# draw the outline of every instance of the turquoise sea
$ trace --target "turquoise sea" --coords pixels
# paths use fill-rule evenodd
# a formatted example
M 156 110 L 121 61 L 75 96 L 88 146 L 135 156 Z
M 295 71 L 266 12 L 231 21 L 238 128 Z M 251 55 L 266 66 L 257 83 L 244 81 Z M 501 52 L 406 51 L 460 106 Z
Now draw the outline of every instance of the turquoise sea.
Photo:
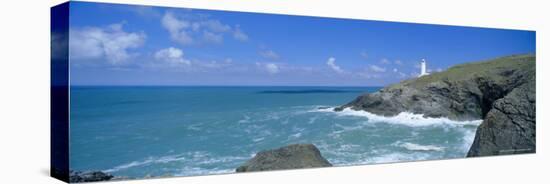
M 394 117 L 377 116 L 366 112 L 347 109 L 341 112 L 333 112 L 332 108 L 347 103 L 361 94 L 377 91 L 379 87 L 140 87 L 80 86 L 71 88 L 70 121 L 70 169 L 79 171 L 100 170 L 114 175 L 135 178 L 163 176 L 182 176 L 229 173 L 261 150 L 270 149 L 296 143 L 312 143 L 318 147 L 324 157 L 336 166 L 454 158 L 464 157 L 473 140 L 476 127 L 482 121 L 457 122 L 442 118 L 425 118 L 421 116 L 404 112 Z

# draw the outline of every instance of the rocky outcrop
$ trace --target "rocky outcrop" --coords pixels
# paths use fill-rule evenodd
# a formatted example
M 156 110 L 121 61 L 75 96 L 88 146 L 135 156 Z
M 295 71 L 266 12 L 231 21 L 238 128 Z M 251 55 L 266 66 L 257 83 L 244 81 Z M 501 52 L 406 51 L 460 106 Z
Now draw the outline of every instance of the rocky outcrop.
M 478 156 L 501 155 L 523 153 L 534 153 L 536 150 L 536 110 L 535 81 L 533 77 L 533 80 L 516 88 L 504 97 L 494 102 L 491 109 L 487 114 L 482 124 L 478 127 L 474 141 L 468 153 L 467 157 Z
M 236 172 L 246 172 L 257 171 L 276 170 L 289 169 L 304 168 L 327 167 L 332 166 L 326 159 L 322 157 L 320 151 L 312 144 L 295 144 L 271 150 L 262 151 L 258 153 L 251 159 L 244 164 L 240 166 L 236 169 Z
M 99 171 L 89 171 L 85 172 L 75 171 L 70 171 L 69 180 L 70 183 L 85 182 L 86 182 L 107 181 L 113 179 L 114 176 L 110 175 L 110 174 Z
M 418 114 L 422 114 L 426 117 L 445 117 L 455 120 L 464 120 L 485 119 L 477 131 L 476 137 L 468 156 L 495 155 L 535 151 L 535 55 L 515 55 L 487 61 L 471 63 L 454 66 L 445 71 L 404 81 L 384 88 L 377 92 L 359 96 L 351 102 L 334 110 L 339 111 L 348 108 L 355 110 L 364 110 L 378 115 L 393 116 L 401 112 L 410 112 Z

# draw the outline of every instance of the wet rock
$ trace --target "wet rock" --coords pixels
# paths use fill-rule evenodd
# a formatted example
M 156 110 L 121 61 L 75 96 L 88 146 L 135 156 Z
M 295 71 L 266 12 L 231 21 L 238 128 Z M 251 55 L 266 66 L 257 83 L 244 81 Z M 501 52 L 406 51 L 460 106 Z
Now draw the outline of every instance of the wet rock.
M 258 153 L 251 159 L 244 164 L 240 166 L 236 169 L 236 172 L 246 172 L 257 171 L 276 170 L 288 169 L 307 168 L 324 167 L 328 167 L 333 166 L 324 158 L 323 158 L 319 150 L 312 144 L 294 144 L 287 146 L 270 150 L 262 151 Z
M 84 172 L 76 171 L 71 171 L 69 177 L 69 182 L 73 183 L 80 182 L 87 182 L 106 181 L 110 180 L 114 177 L 112 175 L 99 171 L 88 171 Z
M 367 111 L 378 115 L 389 116 L 394 116 L 402 112 L 409 112 L 417 114 L 422 114 L 426 117 L 444 117 L 454 120 L 470 120 L 485 119 L 478 128 L 474 142 L 467 156 L 479 156 L 535 152 L 535 92 L 535 64 L 536 56 L 531 54 L 503 57 L 488 61 L 463 64 L 452 67 L 445 71 L 407 80 L 384 88 L 377 92 L 361 95 L 349 103 L 335 109 L 335 111 L 341 111 L 348 108 Z
M 467 157 L 497 155 L 502 155 L 524 153 L 534 153 L 536 150 L 536 129 L 535 80 L 523 85 L 515 89 L 503 98 L 496 101 L 487 115 L 482 124 L 478 127 L 474 141 L 468 153 Z

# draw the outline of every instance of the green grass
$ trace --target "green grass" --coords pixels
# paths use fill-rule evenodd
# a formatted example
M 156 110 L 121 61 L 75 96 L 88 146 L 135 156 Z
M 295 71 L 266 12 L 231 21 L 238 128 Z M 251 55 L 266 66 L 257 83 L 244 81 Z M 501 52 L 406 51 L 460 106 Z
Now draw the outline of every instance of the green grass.
M 467 80 L 471 80 L 476 77 L 485 76 L 496 77 L 495 80 L 500 80 L 502 77 L 498 74 L 505 70 L 515 69 L 526 70 L 532 70 L 533 74 L 535 71 L 535 64 L 536 56 L 533 54 L 524 54 L 522 55 L 513 55 L 484 61 L 467 63 L 454 66 L 444 71 L 435 73 L 418 78 L 406 80 L 398 84 L 393 85 L 392 87 L 396 87 L 404 85 L 416 87 L 422 87 L 431 83 L 445 80 L 451 82 Z

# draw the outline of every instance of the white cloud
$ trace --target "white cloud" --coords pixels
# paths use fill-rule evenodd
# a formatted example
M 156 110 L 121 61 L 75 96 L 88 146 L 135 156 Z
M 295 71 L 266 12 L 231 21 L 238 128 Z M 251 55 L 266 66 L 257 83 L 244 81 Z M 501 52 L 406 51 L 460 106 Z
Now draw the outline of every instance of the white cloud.
M 384 58 L 382 59 L 381 59 L 380 63 L 385 64 L 390 64 L 390 61 L 388 59 Z
M 219 33 L 226 32 L 231 30 L 231 27 L 228 25 L 226 25 L 217 20 L 206 20 L 204 21 L 197 22 L 197 25 L 200 27 L 198 28 L 203 27 L 207 30 L 209 30 L 213 32 L 217 32 Z
M 231 58 L 227 58 L 223 61 L 228 64 L 229 64 L 233 63 L 233 59 Z
M 209 19 L 200 16 L 194 17 L 190 14 L 184 17 L 182 16 L 178 16 L 171 12 L 166 12 L 161 20 L 162 25 L 170 34 L 171 39 L 176 42 L 185 45 L 190 45 L 198 42 L 213 43 L 222 43 L 225 34 L 232 34 L 234 39 L 240 41 L 244 41 L 248 40 L 248 36 L 242 31 L 237 24 L 234 28 L 215 19 Z
M 141 47 L 145 41 L 146 37 L 145 33 L 130 33 L 123 30 L 123 24 L 113 24 L 105 28 L 90 27 L 79 29 L 71 29 L 70 34 L 70 54 L 72 58 L 79 59 L 95 59 L 103 57 L 111 64 L 122 64 L 134 55 L 128 51 L 129 49 Z
M 222 43 L 223 41 L 223 36 L 221 34 L 215 33 L 208 31 L 203 31 L 203 37 L 205 41 L 213 43 Z
M 438 68 L 437 67 L 436 72 L 442 72 L 444 70 L 442 68 Z
M 262 57 L 270 59 L 278 59 L 279 57 L 279 55 L 272 50 L 267 50 L 263 51 L 259 51 L 261 52 L 259 53 Z
M 402 65 L 403 64 L 401 60 L 395 60 L 394 63 L 398 65 Z
M 187 29 L 191 26 L 190 22 L 185 20 L 181 20 L 175 17 L 173 13 L 167 12 L 163 17 L 161 21 L 163 27 L 169 31 L 172 40 L 173 40 L 181 44 L 189 44 L 193 43 L 193 39 Z
M 276 64 L 272 63 L 269 63 L 265 65 L 266 68 L 269 73 L 274 74 L 279 72 L 279 68 Z
M 344 73 L 344 69 L 343 71 L 339 66 L 335 64 L 335 60 L 337 60 L 333 57 L 329 57 L 331 58 L 328 58 L 328 60 L 326 64 L 333 70 L 338 73 Z
M 240 25 L 236 25 L 234 29 L 233 35 L 234 39 L 238 40 L 239 41 L 247 41 L 248 39 L 248 35 L 243 32 L 240 28 Z
M 376 65 L 370 65 L 369 68 L 371 71 L 378 72 L 385 72 L 386 70 L 386 68 L 380 67 Z
M 169 64 L 170 66 L 187 65 L 191 65 L 191 62 L 183 57 L 184 55 L 183 51 L 177 48 L 171 47 L 163 49 L 162 49 L 158 51 L 154 54 L 154 58 L 158 61 L 165 62 Z
M 215 60 L 208 62 L 194 62 L 200 67 L 208 69 L 216 69 L 227 68 L 231 66 L 232 64 L 232 60 L 230 59 L 225 59 L 225 60 L 220 62 Z
M 360 56 L 364 58 L 365 59 L 369 58 L 368 57 L 368 53 L 367 53 L 364 51 L 363 50 L 360 54 Z
M 267 71 L 270 74 L 275 74 L 280 72 L 280 68 L 277 64 L 273 63 L 264 63 L 256 62 L 256 66 L 263 70 Z
M 367 70 L 364 71 L 360 72 L 357 72 L 357 75 L 360 77 L 368 79 L 373 79 L 374 77 L 374 79 L 382 77 L 380 75 L 376 73 L 372 73 Z
M 400 71 L 396 68 L 395 69 L 394 67 L 392 71 L 397 74 L 399 78 L 404 78 L 408 76 L 404 73 Z
M 143 6 L 137 5 L 139 6 L 132 6 L 127 9 L 128 10 L 135 13 L 143 18 L 150 19 L 155 19 L 162 16 L 162 14 L 153 7 L 149 6 Z

